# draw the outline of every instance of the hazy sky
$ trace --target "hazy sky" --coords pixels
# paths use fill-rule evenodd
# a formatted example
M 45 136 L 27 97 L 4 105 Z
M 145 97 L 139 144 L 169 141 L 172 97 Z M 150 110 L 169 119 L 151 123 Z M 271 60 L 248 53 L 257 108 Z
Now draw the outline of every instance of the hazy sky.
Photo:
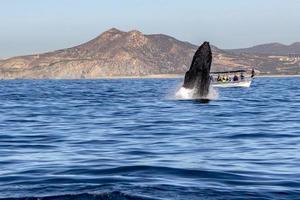
M 68 47 L 82 43 L 95 37 L 104 31 L 112 27 L 127 31 L 135 28 L 145 33 L 162 33 L 170 35 L 182 40 L 197 44 L 207 40 L 221 48 L 233 48 L 246 47 L 262 43 L 273 42 L 278 42 L 289 44 L 300 40 L 300 0 L 0 0 L 0 57 L 4 57 L 42 52 Z

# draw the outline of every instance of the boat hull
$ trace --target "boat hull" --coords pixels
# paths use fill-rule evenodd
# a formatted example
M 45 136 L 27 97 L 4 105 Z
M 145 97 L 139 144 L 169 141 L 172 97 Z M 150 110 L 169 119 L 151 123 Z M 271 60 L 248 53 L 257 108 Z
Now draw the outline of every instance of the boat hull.
M 252 80 L 247 80 L 243 81 L 229 82 L 222 82 L 218 83 L 220 82 L 212 83 L 213 88 L 214 87 L 224 88 L 235 87 L 244 87 L 249 88 L 251 86 Z

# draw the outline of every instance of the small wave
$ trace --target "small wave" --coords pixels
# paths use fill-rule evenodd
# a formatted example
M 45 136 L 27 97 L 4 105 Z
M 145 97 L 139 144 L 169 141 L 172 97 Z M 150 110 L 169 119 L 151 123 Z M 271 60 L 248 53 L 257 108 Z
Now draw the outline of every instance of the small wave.
M 193 200 L 204 200 L 211 199 L 218 200 L 229 199 L 233 200 L 250 199 L 256 200 L 260 199 L 264 200 L 275 199 L 299 199 L 299 191 L 272 191 L 264 190 L 260 191 L 250 190 L 252 189 L 246 190 L 230 189 L 226 190 L 203 188 L 189 187 L 189 188 L 178 186 L 160 185 L 155 186 L 151 186 L 143 188 L 139 187 L 138 192 L 146 193 L 148 195 L 141 195 L 129 194 L 132 192 L 136 192 L 137 187 L 128 193 L 126 192 L 116 191 L 97 193 L 89 193 L 67 194 L 47 196 L 42 196 L 36 197 L 32 196 L 15 198 L 0 198 L 0 200 L 169 200 L 173 199 L 184 200 L 188 199 Z M 159 196 L 157 197 L 148 197 L 150 196 Z
M 91 193 L 73 194 L 69 194 L 53 196 L 37 197 L 30 197 L 12 198 L 4 198 L 0 200 L 159 200 L 157 199 L 151 198 L 143 196 L 139 196 L 131 195 L 118 191 L 114 191 L 112 192 L 106 192 L 98 194 L 97 193 L 93 194 Z
M 249 177 L 242 175 L 224 171 L 213 171 L 207 170 L 191 169 L 177 168 L 158 166 L 136 165 L 132 166 L 124 166 L 112 168 L 102 169 L 93 169 L 95 170 L 90 169 L 86 170 L 87 169 L 74 169 L 60 172 L 63 174 L 82 174 L 95 177 L 101 175 L 123 175 L 130 176 L 134 175 L 137 176 L 140 174 L 151 174 L 151 176 L 159 176 L 161 175 L 169 177 L 186 178 L 203 179 L 207 178 L 211 178 L 217 181 L 220 180 L 241 180 L 246 181 Z

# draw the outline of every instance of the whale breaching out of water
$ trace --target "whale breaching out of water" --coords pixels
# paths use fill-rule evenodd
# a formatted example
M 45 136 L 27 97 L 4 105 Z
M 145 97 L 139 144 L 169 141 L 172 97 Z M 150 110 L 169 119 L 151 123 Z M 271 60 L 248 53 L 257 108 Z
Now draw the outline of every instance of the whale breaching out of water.
M 210 72 L 212 60 L 212 54 L 210 46 L 208 42 L 204 42 L 198 49 L 194 55 L 190 69 L 186 72 L 184 80 L 183 88 L 193 90 L 193 95 L 192 93 L 193 98 L 205 99 L 208 95 L 209 94 L 210 80 Z

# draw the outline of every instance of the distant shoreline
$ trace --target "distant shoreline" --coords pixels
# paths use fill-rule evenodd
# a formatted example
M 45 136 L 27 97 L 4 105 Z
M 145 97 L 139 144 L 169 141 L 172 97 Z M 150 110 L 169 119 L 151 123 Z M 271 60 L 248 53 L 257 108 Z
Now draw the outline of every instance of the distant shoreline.
M 142 75 L 126 76 L 111 76 L 95 78 L 96 79 L 135 79 L 150 78 L 148 79 L 153 78 L 183 78 L 184 76 L 184 74 L 154 74 L 152 75 Z
M 184 74 L 154 74 L 150 75 L 144 75 L 124 76 L 105 76 L 101 77 L 85 78 L 78 79 L 74 78 L 43 78 L 24 78 L 18 79 L 20 78 L 13 79 L 15 78 L 7 79 L 0 79 L 1 81 L 6 80 L 88 80 L 107 79 L 165 79 L 180 78 L 184 78 Z M 287 74 L 286 75 L 282 74 L 273 74 L 266 75 L 268 74 L 263 74 L 261 75 L 257 75 L 254 77 L 258 78 L 262 78 L 266 77 L 273 78 L 295 77 L 300 77 L 300 74 L 291 75 Z
M 146 78 L 144 79 L 150 78 L 148 79 L 155 78 L 184 78 L 184 74 L 155 74 L 153 75 L 146 75 L 136 76 L 112 76 L 104 77 L 94 78 L 97 79 L 141 79 Z M 300 74 L 291 75 L 287 74 L 286 75 L 282 74 L 271 74 L 269 75 L 264 74 L 260 75 L 256 75 L 256 77 L 268 77 L 272 78 L 289 77 L 300 77 Z

